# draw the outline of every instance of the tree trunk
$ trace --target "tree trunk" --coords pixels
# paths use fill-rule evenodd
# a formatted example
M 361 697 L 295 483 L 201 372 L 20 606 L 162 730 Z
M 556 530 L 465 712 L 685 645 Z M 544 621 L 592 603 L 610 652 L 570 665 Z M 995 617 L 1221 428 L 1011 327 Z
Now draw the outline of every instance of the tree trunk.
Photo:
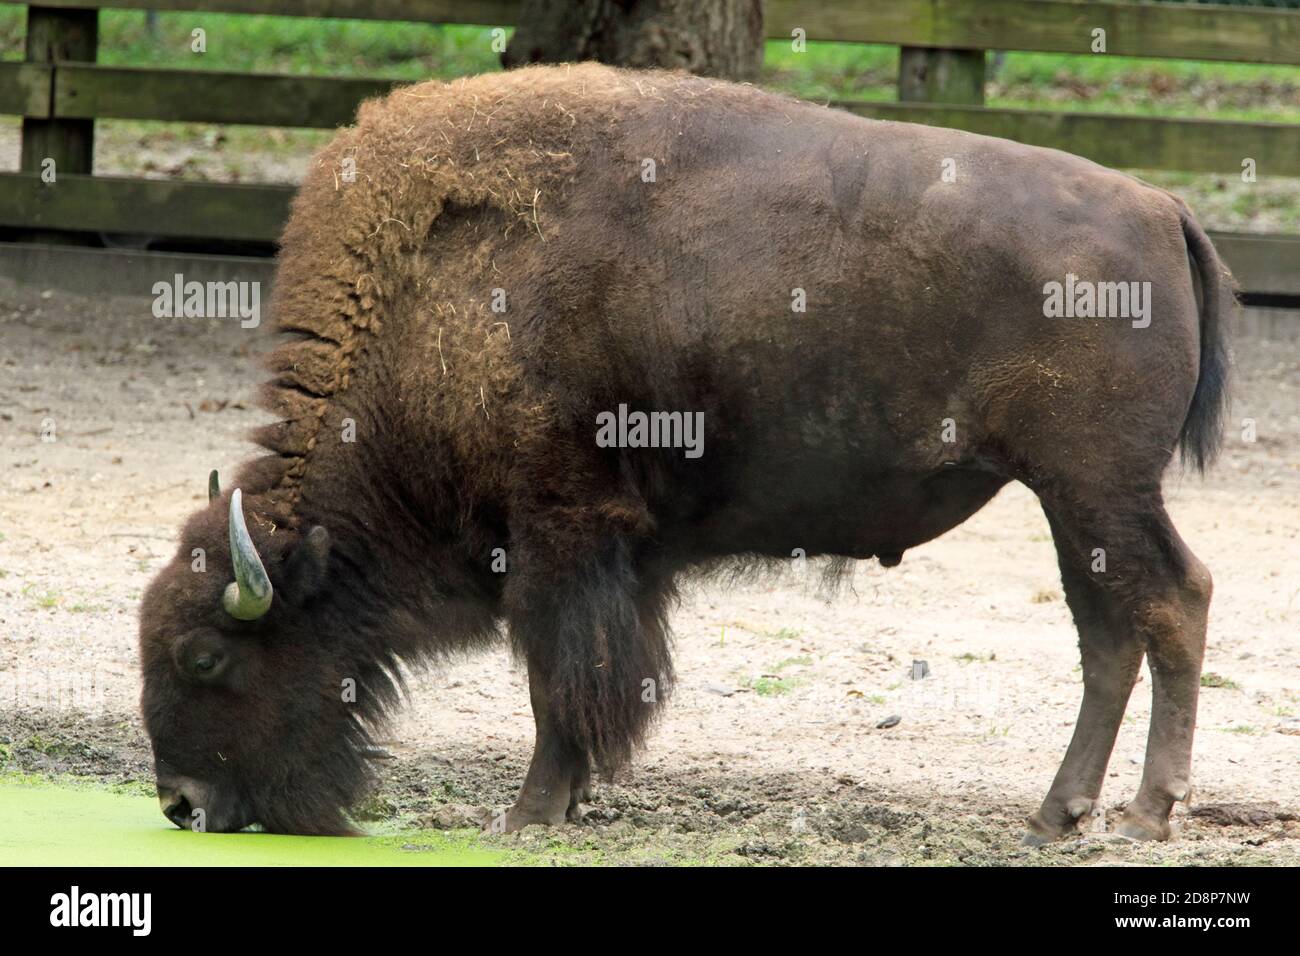
M 752 81 L 757 79 L 763 58 L 763 0 L 523 0 L 518 26 L 501 60 L 506 68 L 538 62 L 569 62 L 592 59 L 620 66 L 685 70 L 697 74 Z

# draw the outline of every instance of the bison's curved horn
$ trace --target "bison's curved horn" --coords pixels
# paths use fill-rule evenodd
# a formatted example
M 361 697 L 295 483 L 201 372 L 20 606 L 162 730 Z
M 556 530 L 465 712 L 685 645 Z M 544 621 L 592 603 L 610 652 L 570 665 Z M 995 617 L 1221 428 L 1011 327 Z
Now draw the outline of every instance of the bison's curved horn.
M 255 620 L 266 614 L 272 604 L 273 592 L 271 583 L 247 529 L 242 509 L 242 494 L 240 489 L 235 489 L 231 498 L 229 516 L 229 537 L 235 580 L 228 585 L 223 596 L 223 608 L 234 618 L 248 621 Z
M 219 482 L 218 471 L 214 469 L 210 473 L 208 481 L 208 497 L 209 503 L 215 499 L 219 498 L 221 494 Z

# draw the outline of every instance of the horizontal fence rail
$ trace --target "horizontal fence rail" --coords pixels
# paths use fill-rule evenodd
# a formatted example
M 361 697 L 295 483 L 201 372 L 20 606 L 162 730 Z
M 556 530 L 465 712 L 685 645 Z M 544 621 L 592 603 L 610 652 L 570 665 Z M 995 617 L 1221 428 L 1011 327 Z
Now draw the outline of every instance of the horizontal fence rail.
M 1300 64 L 1300 12 L 1189 4 L 1077 2 L 1063 0 L 874 0 L 864 3 L 842 0 L 818 3 L 807 0 L 767 0 L 766 19 L 768 37 L 787 36 L 797 27 L 807 30 L 807 38 L 960 49 L 996 49 L 1092 55 L 1093 29 L 1105 29 L 1106 55 Z
M 89 118 L 333 128 L 351 123 L 362 100 L 383 94 L 410 81 L 153 69 L 61 62 L 54 64 L 0 64 L 0 112 L 19 112 L 31 117 Z M 1244 157 L 1255 160 L 1257 172 L 1271 176 L 1300 176 L 1300 125 L 1138 116 L 1118 113 L 1073 113 L 926 103 L 865 103 L 855 100 L 831 103 L 836 107 L 871 118 L 944 126 L 1071 152 L 1105 165 L 1131 169 L 1169 169 L 1228 174 L 1240 173 Z
M 1105 29 L 1108 55 L 1300 64 L 1300 14 L 1289 10 L 1147 3 L 1077 2 L 1073 0 L 766 0 L 765 29 L 770 38 L 790 38 L 792 29 L 803 29 L 807 39 L 966 49 L 999 49 L 1086 54 L 1092 53 L 1092 29 Z M 514 25 L 520 8 L 520 0 L 291 0 L 283 3 L 255 0 L 42 0 L 48 8 L 118 8 L 491 25 Z
M 287 16 L 293 17 L 350 19 L 500 26 L 514 25 L 518 17 L 522 0 L 279 0 L 133 0 L 41 0 L 40 6 L 59 9 L 89 9 L 100 8 Z
M 384 94 L 410 81 L 258 74 L 210 71 L 206 72 L 57 63 L 52 88 L 51 115 L 73 118 L 103 118 L 224 123 L 313 128 L 332 128 L 352 124 L 361 101 Z
M 11 110 L 30 117 L 44 117 L 157 120 L 318 128 L 333 128 L 351 123 L 360 103 L 410 81 L 398 80 L 340 78 L 102 66 L 71 61 L 51 64 L 0 63 L 0 112 Z M 992 108 L 942 104 L 845 101 L 831 104 L 866 117 L 950 127 L 1068 151 L 1114 167 L 1238 173 L 1243 157 L 1250 157 L 1263 174 L 1300 176 L 1300 126 L 1281 123 L 1199 120 L 1111 114 Z
M 276 242 L 285 223 L 296 187 L 270 184 L 237 184 L 65 174 L 59 174 L 57 189 L 43 182 L 38 173 L 0 173 L 0 225 L 58 231 L 83 232 L 107 232 L 260 242 Z
M 42 118 L 49 117 L 52 106 L 51 91 L 53 70 L 51 65 L 39 63 L 6 63 L 0 63 L 0 113 Z
M 1244 156 L 1255 160 L 1257 170 L 1269 175 L 1300 176 L 1300 125 L 1134 116 L 1119 114 L 1085 113 L 976 107 L 928 103 L 861 102 L 853 101 L 832 104 L 865 117 L 948 127 L 1019 141 L 1026 144 L 1061 149 L 1112 167 L 1175 170 L 1240 174 Z
M 1300 236 L 1257 234 L 1211 230 L 1209 234 L 1222 258 L 1231 268 L 1238 283 L 1244 291 L 1258 295 L 1282 297 L 1290 299 L 1300 298 Z

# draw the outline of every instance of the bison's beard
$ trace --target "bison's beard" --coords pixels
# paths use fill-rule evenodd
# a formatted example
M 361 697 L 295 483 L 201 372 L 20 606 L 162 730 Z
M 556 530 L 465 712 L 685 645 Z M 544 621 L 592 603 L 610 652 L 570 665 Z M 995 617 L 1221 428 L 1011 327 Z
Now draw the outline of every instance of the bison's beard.
M 367 752 L 373 749 L 367 731 L 358 723 L 350 721 L 340 742 L 328 751 L 313 755 L 309 760 L 291 760 L 260 780 L 255 780 L 243 803 L 251 808 L 254 822 L 267 832 L 302 835 L 354 835 L 358 832 L 347 812 L 375 786 L 376 778 Z

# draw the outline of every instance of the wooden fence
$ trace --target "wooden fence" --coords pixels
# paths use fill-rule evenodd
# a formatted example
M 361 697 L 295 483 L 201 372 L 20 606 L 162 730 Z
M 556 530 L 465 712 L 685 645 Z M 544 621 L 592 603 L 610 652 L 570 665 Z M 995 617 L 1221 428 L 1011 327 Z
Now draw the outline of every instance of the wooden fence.
M 329 17 L 508 26 L 517 19 L 518 0 L 295 0 L 294 4 L 255 0 L 43 0 L 28 7 L 26 61 L 0 63 L 0 112 L 24 117 L 20 172 L 0 174 L 0 227 L 50 233 L 159 233 L 179 238 L 272 242 L 278 237 L 293 191 L 287 186 L 227 184 L 92 176 L 94 121 L 98 118 L 203 122 L 326 128 L 350 123 L 359 102 L 405 81 L 100 66 L 96 64 L 98 7 Z M 1157 57 L 1300 65 L 1300 11 L 1220 6 L 1065 0 L 767 0 L 768 37 L 863 42 L 900 45 L 899 102 L 835 103 L 860 115 L 948 126 L 1064 149 L 1113 167 L 1168 169 L 1240 175 L 1244 158 L 1253 159 L 1259 176 L 1300 176 L 1300 125 L 983 107 L 985 49 L 1043 51 L 1090 55 L 1096 29 L 1105 30 L 1106 55 Z M 1217 232 L 1216 241 L 1247 291 L 1265 297 L 1300 297 L 1300 237 Z M 40 179 L 41 163 L 54 158 L 60 187 L 52 190 Z

